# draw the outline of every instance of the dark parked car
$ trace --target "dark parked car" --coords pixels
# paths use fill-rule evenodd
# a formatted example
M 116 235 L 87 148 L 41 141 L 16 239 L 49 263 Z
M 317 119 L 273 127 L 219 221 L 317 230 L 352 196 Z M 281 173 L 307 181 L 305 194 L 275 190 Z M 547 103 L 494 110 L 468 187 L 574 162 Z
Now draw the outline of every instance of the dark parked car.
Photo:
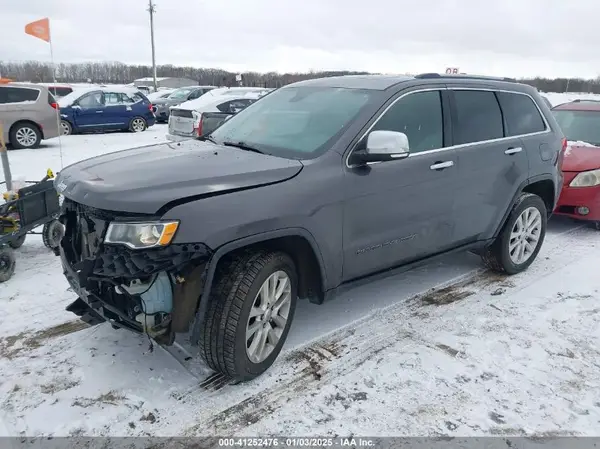
M 61 131 L 64 136 L 74 133 L 96 131 L 127 130 L 134 132 L 141 132 L 154 125 L 155 118 L 150 101 L 140 92 L 136 89 L 112 87 L 93 87 L 74 91 L 59 100 L 61 121 Z
M 506 79 L 426 74 L 413 77 L 349 76 L 309 80 L 285 86 L 244 109 L 201 140 L 188 140 L 117 152 L 82 161 L 62 170 L 54 184 L 65 197 L 61 219 L 67 231 L 59 249 L 65 274 L 78 299 L 66 308 L 93 324 L 109 319 L 112 325 L 148 334 L 163 344 L 173 344 L 176 334 L 191 332 L 191 340 L 210 367 L 236 379 L 249 380 L 264 372 L 276 359 L 288 334 L 298 297 L 319 303 L 352 286 L 406 269 L 452 251 L 474 250 L 492 269 L 512 275 L 526 269 L 537 257 L 545 235 L 547 218 L 555 206 L 562 184 L 560 161 L 565 140 L 548 107 L 534 88 Z

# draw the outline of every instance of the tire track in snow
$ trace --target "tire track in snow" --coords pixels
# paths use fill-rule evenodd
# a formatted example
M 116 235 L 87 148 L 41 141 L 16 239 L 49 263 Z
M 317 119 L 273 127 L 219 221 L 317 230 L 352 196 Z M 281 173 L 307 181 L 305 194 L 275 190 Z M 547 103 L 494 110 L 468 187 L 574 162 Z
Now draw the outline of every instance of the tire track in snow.
M 481 269 L 459 277 L 373 313 L 309 344 L 305 347 L 280 355 L 282 360 L 273 367 L 271 377 L 278 376 L 278 385 L 270 385 L 215 414 L 210 412 L 207 417 L 184 431 L 186 435 L 196 435 L 208 432 L 218 435 L 225 431 L 236 433 L 274 413 L 299 394 L 307 396 L 333 382 L 346 373 L 356 370 L 366 363 L 375 360 L 385 351 L 393 347 L 405 349 L 411 346 L 423 346 L 456 358 L 462 356 L 461 351 L 439 342 L 429 341 L 412 330 L 411 320 L 427 317 L 427 307 L 452 307 L 476 294 L 488 300 L 502 295 L 497 289 L 518 291 L 523 290 L 541 277 L 548 276 L 565 266 L 565 257 L 588 246 L 591 240 L 582 237 L 596 236 L 592 231 L 580 226 L 557 234 L 548 234 L 538 260 L 526 272 L 512 276 L 508 276 Z M 244 384 L 222 388 L 218 393 L 209 394 L 211 398 L 216 398 L 218 394 L 235 394 L 235 390 L 244 391 Z M 200 393 L 186 402 L 200 402 L 208 396 Z M 523 278 L 528 278 L 532 281 L 520 283 Z M 549 263 L 548 253 L 553 256 Z M 378 329 L 374 335 L 372 329 Z M 488 305 L 493 306 L 493 299 Z

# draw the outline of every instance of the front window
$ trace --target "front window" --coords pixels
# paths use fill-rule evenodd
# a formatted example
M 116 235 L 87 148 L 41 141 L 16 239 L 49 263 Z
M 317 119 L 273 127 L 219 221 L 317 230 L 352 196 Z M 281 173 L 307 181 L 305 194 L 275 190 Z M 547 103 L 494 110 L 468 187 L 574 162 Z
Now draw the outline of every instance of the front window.
M 190 93 L 196 89 L 197 88 L 194 87 L 190 88 L 182 88 L 178 89 L 171 93 L 168 97 L 170 99 L 178 100 L 182 100 L 187 99 Z
M 581 141 L 589 143 L 593 145 L 600 146 L 600 111 L 563 110 L 552 110 L 553 113 L 566 138 L 571 141 Z
M 237 144 L 241 143 L 272 155 L 293 158 L 312 158 L 328 148 L 337 136 L 347 128 L 374 95 L 375 91 L 326 87 L 300 87 L 283 88 L 262 98 L 233 117 L 212 133 L 211 137 L 219 143 L 227 142 Z

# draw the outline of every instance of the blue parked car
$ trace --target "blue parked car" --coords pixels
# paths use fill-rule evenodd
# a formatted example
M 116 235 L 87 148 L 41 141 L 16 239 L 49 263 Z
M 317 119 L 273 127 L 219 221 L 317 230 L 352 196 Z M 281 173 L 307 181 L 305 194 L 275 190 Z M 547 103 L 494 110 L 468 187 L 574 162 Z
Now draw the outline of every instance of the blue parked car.
M 61 118 L 61 131 L 63 135 L 84 132 L 118 130 L 128 130 L 132 132 L 141 132 L 155 124 L 155 116 L 152 110 L 152 105 L 145 95 L 135 89 L 109 86 L 105 87 L 93 87 L 76 90 L 58 100 Z

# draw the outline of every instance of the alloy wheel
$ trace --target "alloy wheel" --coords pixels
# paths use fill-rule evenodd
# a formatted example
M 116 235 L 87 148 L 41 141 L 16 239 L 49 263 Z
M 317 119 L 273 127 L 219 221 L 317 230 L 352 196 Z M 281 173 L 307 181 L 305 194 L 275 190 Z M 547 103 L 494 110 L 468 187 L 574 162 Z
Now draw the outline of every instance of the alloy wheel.
M 36 143 L 37 139 L 37 135 L 34 129 L 27 127 L 21 127 L 16 131 L 15 136 L 18 143 L 24 147 L 31 147 Z
M 246 329 L 246 350 L 248 358 L 254 363 L 261 363 L 271 354 L 279 342 L 287 324 L 291 303 L 291 281 L 288 275 L 283 271 L 277 271 L 269 276 L 262 285 L 252 304 Z
M 536 250 L 539 243 L 542 227 L 542 218 L 539 210 L 535 207 L 528 207 L 521 213 L 515 222 L 511 231 L 509 242 L 509 253 L 511 261 L 516 265 L 520 265 L 528 261 Z

